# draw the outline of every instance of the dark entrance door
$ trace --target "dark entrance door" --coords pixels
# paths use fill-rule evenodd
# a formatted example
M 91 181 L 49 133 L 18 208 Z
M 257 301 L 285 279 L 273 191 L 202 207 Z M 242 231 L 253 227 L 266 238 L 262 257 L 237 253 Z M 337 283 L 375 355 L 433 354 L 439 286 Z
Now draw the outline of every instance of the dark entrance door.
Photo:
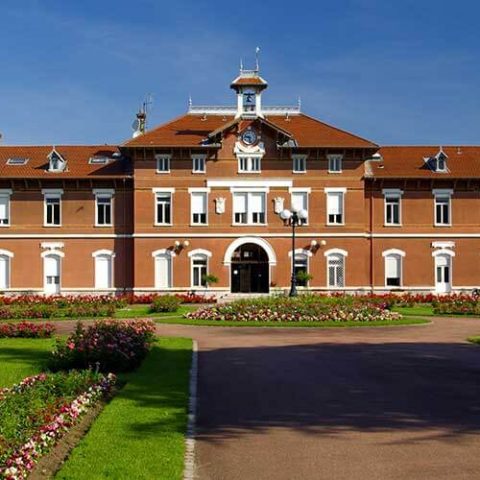
M 231 279 L 232 293 L 269 293 L 269 269 L 268 256 L 262 247 L 255 244 L 248 243 L 241 246 L 234 251 L 231 261 Z

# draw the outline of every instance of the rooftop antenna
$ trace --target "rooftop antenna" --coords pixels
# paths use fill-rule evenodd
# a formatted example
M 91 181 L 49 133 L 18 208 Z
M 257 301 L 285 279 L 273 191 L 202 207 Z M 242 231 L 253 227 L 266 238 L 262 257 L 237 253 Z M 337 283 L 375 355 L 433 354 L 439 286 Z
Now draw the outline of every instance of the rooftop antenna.
M 136 114 L 136 118 L 132 125 L 132 129 L 134 130 L 133 137 L 134 138 L 144 134 L 147 128 L 147 116 L 151 109 L 151 105 L 153 104 L 153 94 L 147 94 L 140 108 L 138 113 Z
M 260 71 L 259 70 L 259 59 L 260 47 L 257 46 L 255 50 L 256 58 L 256 72 Z

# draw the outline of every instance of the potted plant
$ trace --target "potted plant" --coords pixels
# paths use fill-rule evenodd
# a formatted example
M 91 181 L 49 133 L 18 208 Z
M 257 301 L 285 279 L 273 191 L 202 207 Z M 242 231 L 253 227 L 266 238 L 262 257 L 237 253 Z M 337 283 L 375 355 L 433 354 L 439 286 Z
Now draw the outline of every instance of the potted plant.
M 296 279 L 298 286 L 307 287 L 308 287 L 308 282 L 313 279 L 313 276 L 307 272 L 303 270 L 301 270 L 296 273 Z
M 218 277 L 212 274 L 208 273 L 209 274 L 204 274 L 202 277 L 202 281 L 205 285 L 205 286 L 207 289 L 209 285 L 218 283 L 219 280 Z

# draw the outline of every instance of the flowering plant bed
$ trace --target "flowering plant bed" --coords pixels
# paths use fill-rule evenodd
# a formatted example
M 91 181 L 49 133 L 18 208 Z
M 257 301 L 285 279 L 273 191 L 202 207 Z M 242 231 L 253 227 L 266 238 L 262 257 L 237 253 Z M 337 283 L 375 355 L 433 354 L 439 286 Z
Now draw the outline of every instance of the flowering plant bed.
M 50 323 L 41 324 L 23 321 L 19 323 L 0 323 L 0 338 L 51 338 L 55 330 L 55 326 Z
M 113 374 L 104 375 L 88 370 L 36 375 L 26 378 L 19 384 L 0 390 L 0 478 L 11 480 L 26 478 L 40 457 L 48 451 L 77 421 L 84 412 L 110 391 L 116 380 Z
M 69 336 L 67 340 L 57 340 L 57 345 L 52 354 L 49 367 L 54 370 L 76 368 L 87 368 L 92 367 L 99 368 L 102 372 L 112 371 L 116 372 L 132 370 L 138 366 L 146 355 L 155 339 L 155 323 L 149 320 L 104 320 L 97 321 L 92 325 L 85 327 L 79 322 L 74 333 Z
M 396 321 L 402 318 L 401 314 L 389 310 L 383 305 L 361 301 L 354 301 L 354 297 L 345 303 L 325 301 L 324 297 L 313 295 L 306 295 L 298 297 L 271 297 L 263 299 L 241 300 L 222 305 L 199 309 L 184 316 L 189 319 L 214 321 L 261 322 L 355 322 L 362 323 L 380 321 Z
M 446 301 L 436 301 L 432 302 L 433 310 L 434 314 L 441 315 L 480 315 L 480 303 L 475 299 L 468 299 L 458 297 L 454 298 L 451 298 Z
M 174 294 L 174 296 L 180 300 L 180 303 L 189 304 L 211 304 L 216 303 L 216 298 L 213 296 L 200 295 L 193 293 L 189 293 L 185 294 Z M 138 295 L 133 294 L 123 295 L 117 297 L 127 304 L 131 305 L 136 304 L 152 304 L 156 298 L 162 297 L 163 296 L 156 293 L 152 294 L 148 294 Z

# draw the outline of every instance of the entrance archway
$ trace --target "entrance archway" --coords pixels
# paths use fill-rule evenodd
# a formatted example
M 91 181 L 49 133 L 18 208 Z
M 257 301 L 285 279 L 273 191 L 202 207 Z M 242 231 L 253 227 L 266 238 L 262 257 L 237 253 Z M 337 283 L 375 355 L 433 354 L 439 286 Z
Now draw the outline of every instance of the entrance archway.
M 254 243 L 244 243 L 236 248 L 233 252 L 231 258 L 231 289 L 232 293 L 269 293 L 269 258 L 267 253 L 261 245 Z

